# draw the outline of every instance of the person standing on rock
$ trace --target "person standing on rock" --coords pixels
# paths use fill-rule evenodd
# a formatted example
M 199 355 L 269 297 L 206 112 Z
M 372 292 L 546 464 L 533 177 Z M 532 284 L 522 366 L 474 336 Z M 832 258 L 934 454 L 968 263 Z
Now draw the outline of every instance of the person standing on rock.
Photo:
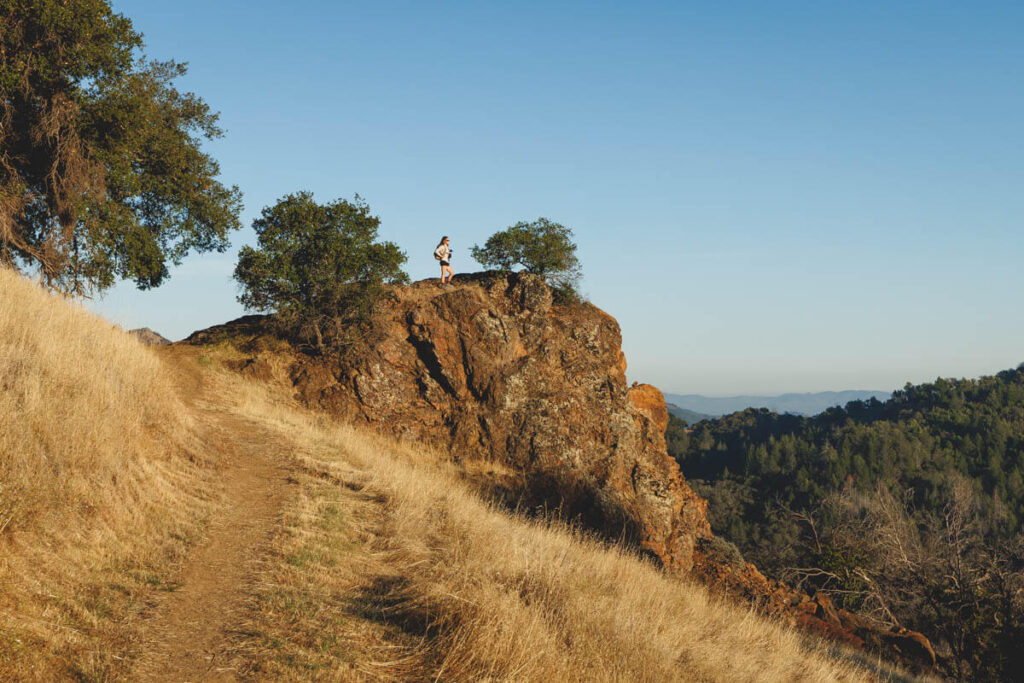
M 441 285 L 450 283 L 453 276 L 453 271 L 450 265 L 450 260 L 452 251 L 449 245 L 450 241 L 448 236 L 443 236 L 440 242 L 434 252 L 434 257 L 440 262 L 441 270 Z

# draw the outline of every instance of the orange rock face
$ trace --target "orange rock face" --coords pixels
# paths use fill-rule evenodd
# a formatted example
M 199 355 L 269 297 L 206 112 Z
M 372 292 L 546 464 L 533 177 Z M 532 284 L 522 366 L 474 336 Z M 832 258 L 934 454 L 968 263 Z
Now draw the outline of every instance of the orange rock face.
M 643 414 L 653 421 L 660 432 L 664 434 L 668 427 L 669 415 L 663 393 L 652 385 L 644 384 L 638 384 L 630 388 L 627 396 L 632 407 L 638 412 Z
M 442 287 L 433 280 L 394 290 L 394 297 L 376 308 L 366 339 L 347 349 L 340 358 L 307 358 L 296 363 L 291 376 L 302 401 L 348 419 L 363 420 L 398 435 L 448 450 L 458 459 L 477 459 L 499 463 L 515 474 L 501 484 L 504 494 L 531 505 L 543 506 L 616 538 L 632 540 L 672 568 L 690 569 L 695 538 L 709 536 L 705 502 L 692 493 L 665 448 L 664 433 L 668 418 L 663 396 L 653 386 L 627 388 L 618 322 L 590 304 L 553 306 L 551 290 L 535 275 L 483 275 L 458 278 L 456 286 Z

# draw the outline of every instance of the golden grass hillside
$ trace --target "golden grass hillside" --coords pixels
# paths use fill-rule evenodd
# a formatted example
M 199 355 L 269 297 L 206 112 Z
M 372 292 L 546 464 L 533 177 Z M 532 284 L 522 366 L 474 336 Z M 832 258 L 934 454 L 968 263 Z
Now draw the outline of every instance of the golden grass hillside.
M 47 294 L 18 274 L 0 267 L 0 680 L 102 679 L 119 669 L 133 646 L 131 622 L 145 592 L 169 580 L 168 567 L 209 509 L 202 499 L 209 487 L 204 470 L 194 462 L 189 418 L 159 359 L 121 330 L 65 300 Z
M 847 681 L 897 677 L 880 664 L 854 660 L 795 631 L 710 595 L 704 587 L 668 575 L 631 551 L 605 544 L 553 522 L 516 517 L 481 500 L 456 467 L 438 455 L 288 406 L 288 399 L 263 385 L 221 373 L 222 393 L 238 413 L 292 445 L 299 493 L 287 507 L 268 555 L 262 560 L 247 619 L 230 647 L 234 670 L 246 678 L 274 680 L 513 681 Z
M 887 677 L 880 666 L 852 659 L 748 610 L 711 597 L 704 588 L 666 574 L 628 549 L 610 546 L 553 522 L 516 516 L 481 499 L 466 475 L 443 456 L 302 410 L 277 385 L 243 379 L 220 366 L 230 351 L 178 347 L 157 351 L 142 347 L 126 334 L 64 300 L 49 296 L 18 276 L 0 269 L 0 680 L 170 681 L 159 662 L 184 662 L 175 647 L 195 637 L 205 619 L 224 614 L 215 593 L 193 619 L 174 619 L 174 592 L 212 545 L 197 541 L 226 533 L 224 519 L 248 512 L 217 477 L 261 460 L 288 474 L 264 483 L 278 487 L 265 533 L 244 558 L 243 578 L 231 586 L 241 604 L 227 627 L 212 629 L 214 644 L 188 681 L 215 675 L 217 680 L 538 681 L 848 681 Z

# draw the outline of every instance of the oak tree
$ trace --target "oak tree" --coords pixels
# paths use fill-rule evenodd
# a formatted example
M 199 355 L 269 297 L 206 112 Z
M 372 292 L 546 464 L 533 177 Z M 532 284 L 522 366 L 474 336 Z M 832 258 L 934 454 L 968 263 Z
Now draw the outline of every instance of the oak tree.
M 252 223 L 259 243 L 256 247 L 245 246 L 241 250 L 234 277 L 243 286 L 239 301 L 251 310 L 276 313 L 277 319 L 291 332 L 312 338 L 320 352 L 341 339 L 345 330 L 366 316 L 386 284 L 407 283 L 408 278 L 402 267 L 407 257 L 392 241 L 377 242 L 379 218 L 371 214 L 368 206 L 357 194 L 352 202 L 341 199 L 319 205 L 308 191 L 285 196 Z
M 475 244 L 471 251 L 473 258 L 485 267 L 509 272 L 519 265 L 524 271 L 542 276 L 555 291 L 556 297 L 565 300 L 578 299 L 578 283 L 582 274 L 580 263 L 576 254 L 576 246 L 572 239 L 572 231 L 566 227 L 542 217 L 532 222 L 521 221 L 492 235 L 482 247 Z
M 120 278 L 131 279 L 142 289 L 158 286 L 168 277 L 168 263 L 178 263 L 189 251 L 225 250 L 228 232 L 239 227 L 240 191 L 218 182 L 219 164 L 201 149 L 202 140 L 221 136 L 217 115 L 196 95 L 176 89 L 173 82 L 187 72 L 184 64 L 172 61 L 145 61 L 141 34 L 105 0 L 0 0 L 0 263 L 37 272 L 45 284 L 60 291 L 82 294 L 107 288 Z

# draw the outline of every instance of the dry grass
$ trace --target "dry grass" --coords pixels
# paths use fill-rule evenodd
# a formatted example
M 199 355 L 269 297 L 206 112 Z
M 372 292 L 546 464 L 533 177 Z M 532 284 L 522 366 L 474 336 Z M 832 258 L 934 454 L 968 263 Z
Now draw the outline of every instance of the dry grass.
M 630 553 L 551 524 L 518 518 L 485 504 L 441 458 L 350 427 L 332 425 L 290 407 L 253 384 L 226 377 L 224 394 L 234 398 L 238 412 L 294 442 L 301 491 L 280 525 L 272 556 L 264 560 L 250 619 L 236 640 L 235 666 L 252 677 L 289 680 L 605 680 L 831 681 L 873 679 L 864 668 L 804 639 L 800 634 L 711 597 L 704 588 L 669 576 Z
M 177 398 L 160 360 L 122 331 L 62 299 L 51 296 L 16 274 L 0 267 L 0 680 L 103 679 L 120 670 L 135 651 L 132 622 L 146 595 L 168 584 L 168 566 L 199 529 L 199 521 L 210 509 L 201 499 L 209 489 L 208 474 L 192 460 L 188 413 Z
M 556 524 L 525 520 L 486 504 L 446 458 L 317 417 L 296 407 L 271 386 L 248 382 L 219 368 L 217 351 L 205 350 L 202 366 L 186 353 L 167 357 L 210 375 L 214 387 L 204 395 L 205 410 L 225 411 L 237 424 L 258 427 L 237 438 L 270 431 L 265 450 L 291 462 L 297 484 L 264 558 L 258 561 L 245 622 L 229 638 L 230 663 L 239 676 L 260 680 L 689 680 L 810 681 L 870 679 L 869 670 L 748 611 L 712 598 L 703 588 L 666 575 L 628 551 L 598 542 Z M 210 445 L 196 441 L 198 413 L 175 397 L 169 371 L 181 372 L 103 321 L 43 293 L 14 274 L 0 272 L 0 680 L 129 680 L 141 648 L 139 626 L 156 591 L 173 588 L 173 568 L 209 514 L 219 514 L 209 499 L 214 468 L 194 454 L 216 461 Z

